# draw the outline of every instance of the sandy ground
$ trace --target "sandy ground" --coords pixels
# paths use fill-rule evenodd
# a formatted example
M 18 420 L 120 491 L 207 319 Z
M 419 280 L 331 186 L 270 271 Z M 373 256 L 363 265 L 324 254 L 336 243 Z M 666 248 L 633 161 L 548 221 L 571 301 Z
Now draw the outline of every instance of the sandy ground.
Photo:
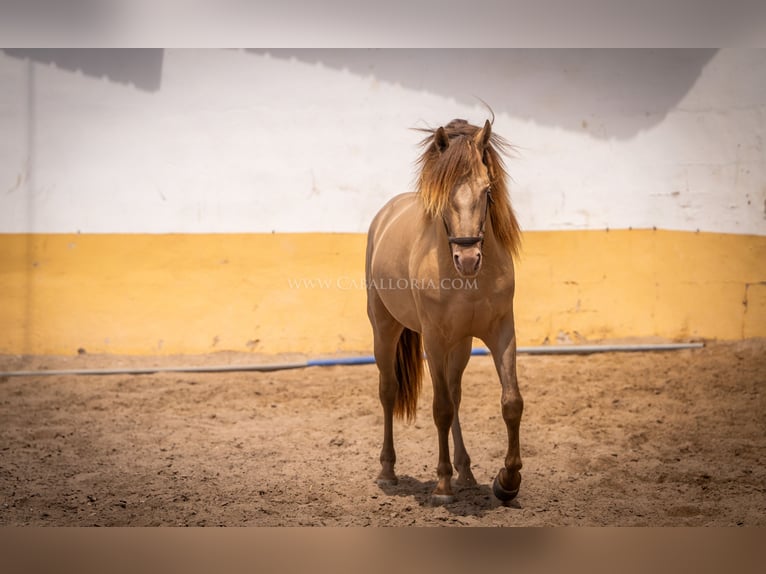
M 430 414 L 431 386 L 426 380 L 416 423 L 395 423 L 399 486 L 381 488 L 375 484 L 383 420 L 377 397 L 377 372 L 374 365 L 313 368 L 261 373 L 0 377 L 0 525 L 113 526 L 209 526 L 346 525 L 403 526 L 671 525 L 766 526 L 766 339 L 733 343 L 708 343 L 703 350 L 578 356 L 519 356 L 519 381 L 526 402 L 520 437 L 524 464 L 521 493 L 511 507 L 504 507 L 491 495 L 491 481 L 503 462 L 505 433 L 499 405 L 499 384 L 488 357 L 473 357 L 464 377 L 461 421 L 479 486 L 457 489 L 454 504 L 432 507 L 429 495 L 435 483 L 436 433 Z M 0 370 L 27 368 L 89 368 L 179 364 L 179 357 L 152 358 L 85 356 L 72 357 L 0 357 Z M 183 359 L 186 364 L 235 364 L 291 359 L 222 353 Z

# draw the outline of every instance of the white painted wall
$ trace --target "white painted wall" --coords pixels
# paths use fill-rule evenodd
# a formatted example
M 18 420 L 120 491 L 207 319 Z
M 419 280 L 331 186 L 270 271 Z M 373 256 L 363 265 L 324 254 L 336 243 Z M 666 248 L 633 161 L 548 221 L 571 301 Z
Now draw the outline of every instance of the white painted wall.
M 363 232 L 379 207 L 392 195 L 411 189 L 420 134 L 407 128 L 444 123 L 457 116 L 481 123 L 487 114 L 474 95 L 486 99 L 496 111 L 495 130 L 519 146 L 519 156 L 507 162 L 513 178 L 512 198 L 525 230 L 656 228 L 766 235 L 766 50 L 677 51 L 588 50 L 412 51 L 282 51 L 164 50 L 159 70 L 130 69 L 130 56 L 92 72 L 92 53 L 83 73 L 14 52 L 0 54 L 0 232 Z

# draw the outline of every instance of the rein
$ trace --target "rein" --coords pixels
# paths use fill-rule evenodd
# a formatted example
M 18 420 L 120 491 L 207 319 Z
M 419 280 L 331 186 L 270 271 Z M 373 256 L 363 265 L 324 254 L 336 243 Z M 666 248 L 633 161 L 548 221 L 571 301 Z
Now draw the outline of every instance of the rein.
M 483 244 L 484 238 L 484 232 L 489 204 L 492 202 L 491 187 L 487 191 L 487 201 L 485 205 L 485 211 L 479 236 L 450 236 L 448 231 L 448 242 L 451 244 L 455 244 L 461 246 L 470 246 L 479 243 Z M 445 229 L 446 227 L 446 221 L 445 223 Z

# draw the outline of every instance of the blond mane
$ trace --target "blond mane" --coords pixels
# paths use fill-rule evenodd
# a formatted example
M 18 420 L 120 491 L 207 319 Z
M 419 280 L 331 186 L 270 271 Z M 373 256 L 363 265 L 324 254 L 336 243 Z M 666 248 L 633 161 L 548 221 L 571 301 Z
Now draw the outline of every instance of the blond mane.
M 482 128 L 469 124 L 466 120 L 455 119 L 443 128 L 449 142 L 447 149 L 440 150 L 436 137 L 438 129 L 418 129 L 430 134 L 420 142 L 424 150 L 417 162 L 420 169 L 417 180 L 417 191 L 429 216 L 436 218 L 442 218 L 448 205 L 449 194 L 460 180 L 467 177 L 479 168 L 477 157 L 481 157 L 487 168 L 490 180 L 492 201 L 489 205 L 489 210 L 492 229 L 497 240 L 513 255 L 518 255 L 521 236 L 520 228 L 511 204 L 507 184 L 507 174 L 501 153 L 507 155 L 512 146 L 502 137 L 492 132 L 482 154 L 478 156 L 475 152 L 478 147 L 473 138 Z

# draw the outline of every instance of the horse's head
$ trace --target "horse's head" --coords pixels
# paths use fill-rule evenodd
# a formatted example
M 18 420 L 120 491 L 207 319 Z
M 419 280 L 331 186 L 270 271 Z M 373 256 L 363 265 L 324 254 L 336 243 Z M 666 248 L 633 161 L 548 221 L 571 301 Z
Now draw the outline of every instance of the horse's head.
M 458 273 L 465 277 L 474 277 L 482 266 L 482 254 L 486 221 L 492 200 L 492 175 L 488 166 L 487 151 L 490 145 L 491 125 L 489 121 L 480 129 L 462 120 L 454 120 L 445 126 L 437 128 L 431 137 L 427 160 L 423 160 L 423 168 L 420 181 L 420 190 L 429 211 L 443 220 L 451 251 L 452 261 Z
M 434 141 L 439 152 L 449 164 L 460 165 L 461 175 L 455 179 L 449 191 L 449 197 L 443 216 L 454 265 L 460 276 L 473 277 L 479 272 L 482 262 L 482 253 L 486 220 L 491 199 L 491 182 L 489 172 L 483 158 L 491 133 L 491 126 L 488 120 L 482 129 L 477 131 L 471 136 L 460 136 L 451 141 L 445 129 L 441 127 L 435 132 Z

